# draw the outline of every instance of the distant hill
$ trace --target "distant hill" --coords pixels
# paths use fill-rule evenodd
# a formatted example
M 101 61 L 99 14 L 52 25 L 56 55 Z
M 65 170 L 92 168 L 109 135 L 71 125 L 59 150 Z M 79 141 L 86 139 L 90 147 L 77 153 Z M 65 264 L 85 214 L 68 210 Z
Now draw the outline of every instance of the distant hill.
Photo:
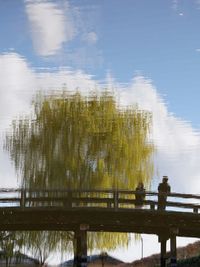
M 197 241 L 197 242 L 187 245 L 188 246 L 178 248 L 177 251 L 178 267 L 195 267 L 200 266 L 200 241 Z M 159 266 L 160 258 L 160 254 L 155 254 L 148 257 L 146 257 L 140 260 L 137 260 L 129 264 L 125 264 L 124 267 L 130 267 L 128 266 L 135 267 L 152 267 Z M 170 258 L 170 254 L 168 251 L 167 256 L 169 258 Z
M 107 254 L 102 257 L 102 255 L 96 255 L 88 256 L 87 259 L 88 265 L 89 267 L 96 266 L 94 267 L 100 266 L 102 267 L 104 265 L 105 267 L 114 266 L 119 266 L 124 265 L 124 262 L 112 257 L 108 254 Z M 61 267 L 72 267 L 73 265 L 73 260 L 69 260 L 59 265 Z
M 148 257 L 146 257 L 140 260 L 137 260 L 131 263 L 125 263 L 119 260 L 108 255 L 105 258 L 103 264 L 102 263 L 102 259 L 101 255 L 96 255 L 88 256 L 88 266 L 91 267 L 103 267 L 101 266 L 108 267 L 114 266 L 121 267 L 154 267 L 159 266 L 160 260 L 160 254 L 155 254 Z M 200 241 L 196 242 L 188 245 L 187 246 L 178 248 L 177 251 L 178 267 L 199 267 L 200 265 Z M 73 265 L 73 260 L 69 260 L 58 266 L 63 267 L 72 267 Z M 171 253 L 167 252 L 167 257 L 170 258 L 170 254 Z

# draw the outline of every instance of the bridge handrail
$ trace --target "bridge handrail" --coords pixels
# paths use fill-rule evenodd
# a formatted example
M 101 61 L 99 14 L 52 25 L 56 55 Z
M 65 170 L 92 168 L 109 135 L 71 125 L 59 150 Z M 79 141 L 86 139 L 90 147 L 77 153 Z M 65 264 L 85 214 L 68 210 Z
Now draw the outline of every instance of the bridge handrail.
M 114 190 L 108 189 L 104 190 L 100 189 L 93 190 L 61 189 L 46 189 L 42 190 L 40 189 L 28 190 L 17 188 L 18 189 L 4 188 L 0 190 L 0 204 L 7 203 L 18 203 L 18 206 L 25 207 L 28 205 L 36 205 L 41 204 L 45 207 L 47 206 L 51 207 L 52 203 L 57 201 L 60 203 L 59 206 L 67 202 L 79 204 L 80 203 L 88 205 L 92 204 L 101 204 L 100 206 L 104 204 L 111 208 L 112 207 L 119 208 L 123 205 L 127 205 L 125 207 L 132 205 L 136 205 L 135 196 L 138 192 L 131 190 Z M 200 203 L 188 203 L 169 201 L 169 198 L 166 203 L 166 207 L 183 208 L 188 208 L 193 209 L 194 212 L 198 212 L 200 209 Z M 155 209 L 158 205 L 158 192 L 146 191 L 146 196 L 157 196 L 156 201 L 151 199 L 145 199 L 143 203 L 145 205 L 149 205 L 151 209 Z M 200 195 L 187 194 L 183 194 L 173 192 L 166 195 L 169 197 L 182 198 L 187 198 L 200 199 Z M 18 194 L 13 196 L 12 194 L 17 192 Z M 50 203 L 50 206 L 45 204 L 46 203 Z M 127 198 L 123 197 L 126 196 Z M 11 193 L 11 195 L 8 194 Z
M 0 194 L 3 193 L 21 193 L 23 189 L 24 190 L 28 193 L 43 193 L 54 193 L 52 192 L 59 193 L 69 192 L 78 193 L 112 193 L 125 194 L 129 195 L 130 194 L 134 194 L 132 195 L 138 194 L 138 190 L 137 193 L 135 190 L 117 189 L 71 189 L 59 189 L 61 188 L 53 189 L 32 189 L 12 188 L 0 188 Z M 168 197 L 187 198 L 200 199 L 200 195 L 198 194 L 186 194 L 174 192 L 172 192 L 164 195 L 167 195 Z M 145 194 L 147 196 L 158 196 L 158 192 L 154 191 L 146 191 Z
M 64 192 L 83 193 L 109 193 L 113 194 L 114 193 L 131 195 L 138 194 L 138 191 L 132 190 L 121 189 L 117 190 L 113 189 L 82 189 L 84 190 L 76 189 L 32 189 L 12 188 L 0 188 L 0 194 L 3 193 L 21 193 L 23 189 L 24 190 L 28 193 L 34 193 L 32 192 L 39 193 L 39 192 L 48 193 L 55 192 L 60 193 Z M 174 192 L 170 192 L 172 193 L 165 194 L 169 197 L 183 198 L 187 198 L 200 199 L 200 195 L 196 194 L 186 194 Z M 146 191 L 145 194 L 147 196 L 158 196 L 158 192 L 152 191 Z

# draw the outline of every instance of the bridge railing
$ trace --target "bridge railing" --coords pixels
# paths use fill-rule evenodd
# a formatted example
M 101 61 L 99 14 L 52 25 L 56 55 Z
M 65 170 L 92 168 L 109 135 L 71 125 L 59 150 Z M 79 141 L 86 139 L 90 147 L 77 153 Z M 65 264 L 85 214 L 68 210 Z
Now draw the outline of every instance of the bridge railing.
M 95 208 L 120 209 L 137 209 L 139 208 L 155 210 L 158 208 L 158 192 L 147 191 L 145 194 L 145 199 L 142 206 L 138 207 L 135 198 L 136 194 L 141 194 L 132 190 L 66 190 L 62 189 L 42 190 L 7 189 L 0 189 L 0 208 L 46 208 L 63 208 L 67 209 L 80 208 Z M 172 210 L 176 211 L 182 209 L 192 212 L 198 213 L 200 209 L 200 195 L 187 194 L 173 193 L 167 194 L 166 210 Z

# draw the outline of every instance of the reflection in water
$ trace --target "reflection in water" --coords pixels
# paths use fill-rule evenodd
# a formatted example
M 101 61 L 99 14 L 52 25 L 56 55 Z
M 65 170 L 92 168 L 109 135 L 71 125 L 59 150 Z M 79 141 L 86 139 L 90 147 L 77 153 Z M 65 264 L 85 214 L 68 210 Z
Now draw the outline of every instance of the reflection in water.
M 35 98 L 34 105 L 34 114 L 29 118 L 13 121 L 12 131 L 8 133 L 6 141 L 6 147 L 10 153 L 11 157 L 15 164 L 16 169 L 22 173 L 22 185 L 26 188 L 34 189 L 35 188 L 71 188 L 82 189 L 107 188 L 134 189 L 139 180 L 148 183 L 152 177 L 153 169 L 152 154 L 154 150 L 153 145 L 148 142 L 149 133 L 151 124 L 151 114 L 147 112 L 139 110 L 135 107 L 119 108 L 115 99 L 114 95 L 106 91 L 98 95 L 95 91 L 88 97 L 82 96 L 79 92 L 70 94 L 64 91 L 60 94 L 56 94 L 49 96 L 43 96 L 39 95 Z M 22 244 L 30 249 L 34 255 L 39 251 L 42 257 L 39 262 L 43 263 L 46 257 L 51 251 L 55 251 L 60 241 L 71 244 L 74 239 L 73 233 L 65 234 L 61 232 L 26 232 L 28 233 L 18 234 L 22 240 Z M 96 233 L 89 235 L 88 243 L 90 249 L 110 249 L 114 247 L 127 245 L 129 238 L 129 234 L 122 234 Z
M 26 11 L 31 28 L 31 33 L 33 41 L 34 46 L 37 53 L 42 56 L 50 56 L 55 54 L 61 48 L 63 43 L 72 40 L 75 34 L 75 27 L 73 23 L 71 13 L 69 8 L 65 8 L 65 12 L 60 8 L 59 8 L 57 4 L 49 1 L 26 1 Z
M 141 107 L 146 110 L 152 110 L 153 114 L 153 131 L 152 136 L 157 147 L 157 151 L 158 165 L 160 173 L 169 175 L 172 191 L 183 191 L 177 181 L 181 177 L 181 186 L 184 187 L 184 181 L 188 181 L 188 177 L 194 177 L 194 173 L 198 178 L 199 168 L 199 134 L 194 131 L 189 124 L 177 119 L 167 112 L 167 108 L 162 100 L 158 95 L 154 87 L 147 80 L 138 77 L 134 81 L 132 85 L 125 87 L 118 87 L 120 91 L 120 104 L 126 106 L 135 102 Z M 68 82 L 74 90 L 79 83 L 83 86 L 82 93 L 84 96 L 87 86 L 91 88 L 94 84 L 90 77 L 79 72 L 71 72 L 63 70 L 55 73 L 42 73 L 36 74 L 28 65 L 25 61 L 16 54 L 2 56 L 3 60 L 1 67 L 4 74 L 4 85 L 8 90 L 2 95 L 1 100 L 2 104 L 10 103 L 4 98 L 12 99 L 11 104 L 12 109 L 9 108 L 8 112 L 3 109 L 5 121 L 8 121 L 7 112 L 11 115 L 19 111 L 27 101 L 29 92 L 33 93 L 33 87 L 48 89 L 51 84 L 54 89 L 61 87 L 64 82 Z M 104 245 L 95 242 L 101 240 L 108 245 L 116 243 L 120 240 L 126 240 L 129 238 L 120 236 L 119 237 L 107 236 L 107 242 L 96 234 L 97 237 L 92 240 L 100 247 Z M 9 169 L 5 163 L 5 171 L 1 177 L 6 177 L 7 171 L 9 174 Z M 9 79 L 10 76 L 17 77 L 15 81 Z M 37 121 L 32 120 L 32 126 Z M 31 129 L 25 127 L 25 132 Z M 77 127 L 81 127 L 80 126 L 77 119 Z M 58 97 L 62 95 L 62 93 L 58 93 Z M 157 180 L 154 187 L 157 188 Z M 41 238 L 39 233 L 38 241 Z M 198 189 L 196 183 L 194 187 Z M 20 124 L 23 125 L 23 120 Z M 35 164 L 34 161 L 30 164 Z M 55 166 L 58 166 L 55 161 Z M 14 69 L 10 68 L 11 65 Z M 100 186 L 98 184 L 94 186 Z M 3 164 L 1 171 L 4 166 Z
M 142 62 L 140 56 L 144 58 L 144 47 L 141 45 L 141 52 L 133 45 L 140 43 L 140 33 L 144 31 L 138 30 L 137 25 L 148 23 L 144 18 L 152 16 L 139 16 L 143 21 L 133 21 L 129 30 L 126 24 L 129 16 L 125 15 L 118 25 L 114 17 L 130 9 L 131 14 L 130 18 L 138 18 L 133 16 L 134 12 L 138 13 L 137 5 L 133 8 L 126 8 L 122 0 L 123 7 L 118 13 L 115 1 L 104 1 L 105 7 L 103 18 L 103 22 L 110 31 L 103 35 L 97 22 L 96 4 L 91 1 L 79 1 L 27 0 L 8 5 L 13 1 L 6 1 L 0 10 L 2 26 L 0 30 L 1 37 L 0 56 L 0 180 L 1 187 L 19 185 L 30 187 L 85 187 L 112 187 L 135 188 L 136 181 L 140 176 L 148 183 L 152 173 L 151 162 L 147 162 L 153 150 L 152 144 L 146 143 L 148 129 L 141 133 L 140 123 L 142 119 L 149 124 L 149 113 L 142 113 L 126 107 L 137 103 L 139 109 L 152 112 L 151 137 L 156 148 L 156 155 L 154 162 L 157 173 L 151 184 L 152 189 L 156 189 L 158 184 L 158 176 L 169 175 L 172 191 L 191 193 L 199 193 L 200 134 L 189 123 L 177 118 L 174 114 L 169 113 L 166 104 L 150 81 L 142 77 L 136 76 L 132 83 L 124 85 L 116 83 L 108 79 L 105 83 L 107 88 L 115 88 L 119 97 L 120 109 L 116 104 L 115 100 L 112 95 L 100 102 L 100 95 L 95 100 L 94 96 L 87 99 L 83 97 L 92 89 L 98 87 L 101 92 L 102 87 L 96 79 L 77 68 L 81 66 L 85 70 L 92 66 L 98 76 L 98 67 L 103 65 L 107 71 L 108 66 L 115 67 L 115 62 L 121 72 L 133 72 L 138 65 L 129 70 L 124 60 L 127 55 L 132 68 L 132 62 Z M 29 234 L 24 239 L 28 240 L 26 246 L 33 250 L 44 241 L 53 247 L 59 249 L 59 240 L 64 240 L 63 249 L 67 241 L 73 240 L 73 236 L 64 237 L 62 233 L 55 233 L 51 236 L 47 233 Z M 7 147 L 11 155 L 2 149 L 5 131 L 10 131 L 7 126 L 19 115 L 29 114 L 31 98 L 38 89 L 49 95 L 52 90 L 56 91 L 52 97 L 37 98 L 35 104 L 35 112 L 32 118 L 16 120 L 12 129 L 9 133 Z M 114 237 L 96 234 L 88 241 L 91 248 L 95 247 L 94 242 L 99 241 L 98 246 L 102 248 L 117 244 L 124 244 L 128 240 L 126 236 L 119 235 Z M 79 88 L 80 96 L 72 93 L 70 97 L 61 95 L 63 88 L 69 88 L 74 92 Z M 11 164 L 10 156 L 20 173 L 18 182 Z M 132 140 L 130 134 L 136 125 L 136 139 Z M 149 38 L 149 47 L 151 52 L 156 43 Z M 135 37 L 129 51 L 127 46 L 131 41 L 131 36 Z M 104 13 L 109 7 L 112 12 L 112 16 Z M 124 105 L 126 112 L 119 112 Z M 160 54 L 156 51 L 156 55 L 151 55 L 152 59 Z M 141 144 L 145 144 L 144 150 L 140 150 Z M 131 152 L 133 148 L 137 151 L 136 155 Z M 92 104 L 96 104 L 97 110 L 93 109 Z M 126 31 L 128 36 L 121 37 Z M 142 15 L 145 10 L 142 4 Z M 149 37 L 149 33 L 141 35 Z M 169 35 L 168 40 L 174 40 Z M 166 51 L 166 45 L 161 50 Z M 75 66 L 75 71 L 69 68 Z M 146 45 L 145 56 L 148 50 Z M 134 119 L 129 119 L 132 114 Z M 17 240 L 22 240 L 18 235 Z M 152 9 L 148 9 L 149 15 Z M 156 32 L 157 28 L 151 28 Z M 35 244 L 32 248 L 31 242 Z M 161 36 L 161 32 L 156 36 Z
M 153 172 L 153 165 L 152 159 L 153 147 L 148 141 L 151 119 L 149 112 L 141 111 L 134 107 L 120 109 L 117 105 L 115 98 L 111 93 L 104 92 L 99 95 L 93 93 L 89 98 L 83 97 L 80 93 L 70 94 L 64 91 L 63 94 L 44 97 L 39 96 L 35 99 L 33 118 L 28 118 L 13 122 L 12 132 L 7 135 L 7 148 L 15 165 L 16 169 L 20 171 L 23 179 L 22 184 L 27 188 L 83 188 L 81 189 L 107 188 L 134 189 L 139 180 L 147 183 L 151 180 Z
M 73 238 L 73 234 L 69 232 L 63 232 L 59 231 L 55 232 L 40 231 L 22 232 L 12 232 L 2 231 L 0 234 L 0 247 L 3 252 L 1 256 L 4 256 L 0 260 L 1 265 L 4 258 L 7 265 L 2 266 L 14 266 L 23 263 L 28 265 L 21 265 L 24 266 L 29 266 L 26 257 L 25 252 L 32 257 L 31 262 L 37 264 L 33 266 L 43 266 L 52 251 L 63 253 L 67 251 L 72 252 L 73 247 L 72 242 Z M 24 251 L 24 253 L 21 252 Z

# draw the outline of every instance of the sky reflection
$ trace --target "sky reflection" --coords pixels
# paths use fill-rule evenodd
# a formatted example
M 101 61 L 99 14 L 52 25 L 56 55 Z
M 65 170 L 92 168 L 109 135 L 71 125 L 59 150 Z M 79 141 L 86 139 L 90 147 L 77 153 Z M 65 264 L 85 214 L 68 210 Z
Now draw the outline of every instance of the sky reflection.
M 48 0 L 32 0 L 16 1 L 9 0 L 0 2 L 0 22 L 2 26 L 0 30 L 0 163 L 0 187 L 12 187 L 20 185 L 20 180 L 17 175 L 7 153 L 3 149 L 3 138 L 13 119 L 30 114 L 32 97 L 40 90 L 47 93 L 53 90 L 61 90 L 65 88 L 74 91 L 78 88 L 82 93 L 86 94 L 92 89 L 100 90 L 107 87 L 115 91 L 121 105 L 131 105 L 137 103 L 140 108 L 153 112 L 153 129 L 151 137 L 157 149 L 155 156 L 156 167 L 151 187 L 155 191 L 162 175 L 168 175 L 172 190 L 178 192 L 199 194 L 200 182 L 200 153 L 199 88 L 200 84 L 199 71 L 200 56 L 199 49 L 200 45 L 199 28 L 200 18 L 199 1 L 192 0 L 188 1 L 162 1 L 156 0 L 153 5 L 149 0 L 134 1 L 132 0 L 86 1 Z
M 68 18 L 64 15 L 64 11 L 58 7 L 56 3 L 45 1 L 25 1 L 25 8 L 29 23 L 30 23 L 31 35 L 35 51 L 38 55 L 43 56 L 50 56 L 55 54 L 62 48 L 62 44 L 71 40 L 72 40 L 75 35 L 75 31 L 73 26 L 72 19 Z M 65 12 L 67 14 L 66 9 Z
M 153 112 L 153 129 L 151 137 L 156 147 L 157 151 L 155 156 L 156 168 L 154 179 L 152 183 L 152 189 L 156 189 L 160 178 L 164 174 L 169 175 L 173 191 L 193 193 L 198 193 L 199 175 L 200 175 L 199 164 L 199 160 L 200 136 L 198 131 L 192 128 L 191 124 L 177 117 L 173 114 L 169 112 L 166 104 L 151 81 L 141 76 L 136 76 L 131 83 L 126 85 L 121 85 L 108 78 L 106 84 L 108 88 L 115 90 L 121 105 L 132 105 L 137 103 L 141 109 L 147 110 Z M 12 119 L 21 114 L 25 115 L 31 113 L 31 103 L 34 94 L 40 90 L 47 93 L 53 90 L 63 90 L 63 88 L 70 88 L 74 92 L 77 88 L 86 95 L 94 88 L 101 90 L 105 85 L 105 81 L 103 86 L 91 76 L 79 70 L 77 71 L 62 68 L 52 72 L 47 71 L 35 71 L 29 64 L 26 59 L 15 53 L 0 55 L 1 91 L 0 104 L 1 124 L 2 133 L 9 125 Z M 188 185 L 188 177 L 190 177 L 190 184 Z

